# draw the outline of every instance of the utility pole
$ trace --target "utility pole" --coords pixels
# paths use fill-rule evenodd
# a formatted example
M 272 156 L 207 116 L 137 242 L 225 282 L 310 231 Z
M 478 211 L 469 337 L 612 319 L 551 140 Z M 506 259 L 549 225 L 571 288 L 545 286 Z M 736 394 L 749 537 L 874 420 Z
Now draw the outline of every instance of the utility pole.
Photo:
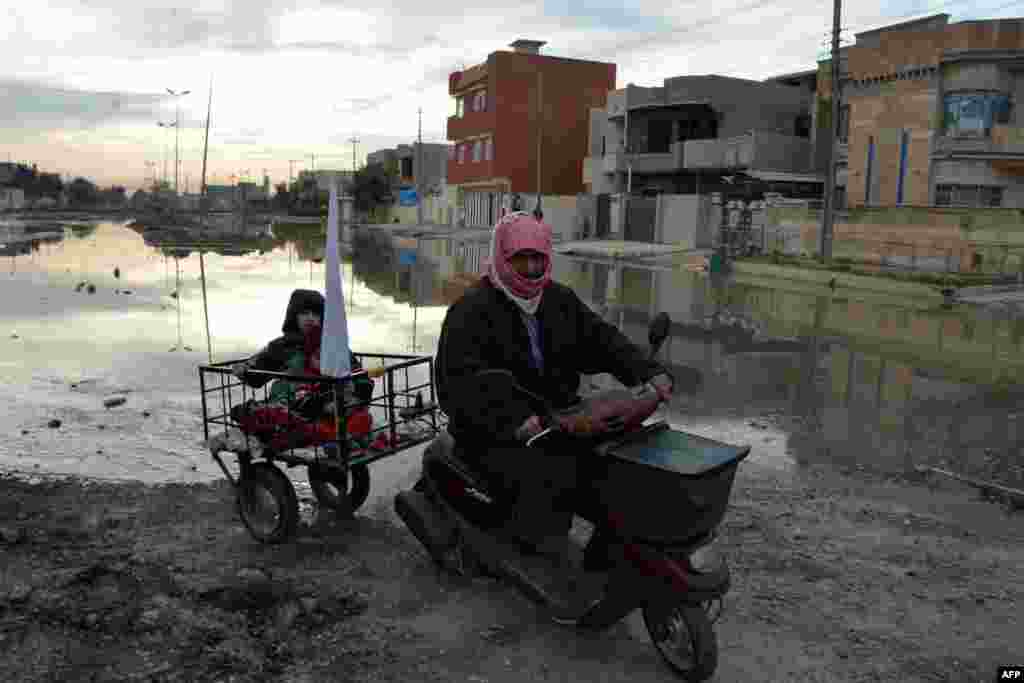
M 357 170 L 356 153 L 356 146 L 360 141 L 360 139 L 354 135 L 347 140 L 352 144 L 352 154 L 353 174 L 353 178 Z
M 298 163 L 302 160 L 288 160 L 289 166 L 289 192 L 291 189 L 291 187 L 294 181 L 294 177 L 293 170 L 294 163 Z
M 422 226 L 424 222 L 423 191 L 423 185 L 422 181 L 423 171 L 422 125 L 422 108 L 419 108 L 417 153 L 415 159 L 415 175 L 417 194 L 417 224 Z
M 542 216 L 541 203 L 541 152 L 543 129 L 543 76 L 542 72 L 538 71 L 537 98 L 537 160 L 536 187 L 537 197 L 536 206 L 534 212 L 538 219 Z
M 309 156 L 311 160 L 311 169 L 314 173 L 315 171 L 315 161 L 316 155 L 314 154 L 310 154 Z
M 839 52 L 841 12 L 841 0 L 834 0 L 834 12 L 832 42 L 831 67 L 832 109 L 829 143 L 830 147 L 829 151 L 822 219 L 819 238 L 819 257 L 822 262 L 831 261 L 834 220 L 835 198 L 836 164 L 838 143 L 841 89 L 840 78 L 840 57 Z

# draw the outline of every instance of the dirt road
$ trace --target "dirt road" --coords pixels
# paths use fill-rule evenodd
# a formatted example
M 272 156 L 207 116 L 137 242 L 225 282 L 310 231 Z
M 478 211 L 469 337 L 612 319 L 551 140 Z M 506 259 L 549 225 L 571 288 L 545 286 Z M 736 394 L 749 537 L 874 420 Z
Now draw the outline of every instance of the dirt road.
M 438 576 L 410 536 L 387 519 L 383 502 L 372 515 L 349 521 L 323 519 L 305 528 L 296 543 L 268 548 L 251 540 L 237 520 L 228 485 L 162 486 L 57 481 L 29 483 L 6 476 L 0 480 L 0 666 L 9 681 L 466 681 L 496 683 L 528 681 L 672 681 L 635 615 L 607 632 L 581 634 L 546 622 L 540 611 L 512 590 L 485 578 L 465 583 Z M 993 681 L 996 665 L 1024 662 L 1021 610 L 1024 573 L 1024 518 L 961 489 L 849 477 L 823 468 L 801 471 L 798 477 L 744 465 L 722 535 L 734 570 L 734 587 L 717 630 L 721 649 L 717 681 Z

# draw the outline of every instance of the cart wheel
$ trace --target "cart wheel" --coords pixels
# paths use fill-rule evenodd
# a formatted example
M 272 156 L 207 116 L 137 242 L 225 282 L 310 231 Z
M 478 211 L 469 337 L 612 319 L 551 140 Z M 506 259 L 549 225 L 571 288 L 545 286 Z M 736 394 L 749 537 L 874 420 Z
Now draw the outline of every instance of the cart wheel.
M 711 677 L 717 668 L 718 648 L 715 634 L 704 607 L 682 603 L 666 605 L 648 605 L 642 609 L 644 621 L 651 639 L 662 658 L 682 679 L 692 683 L 704 681 Z
M 248 466 L 239 480 L 238 486 L 237 505 L 242 521 L 253 537 L 264 543 L 281 543 L 291 538 L 296 532 L 299 519 L 299 510 L 297 497 L 292 483 L 280 469 L 269 462 L 258 462 Z
M 370 475 L 368 466 L 364 464 L 350 466 L 348 477 L 339 469 L 315 465 L 309 465 L 308 470 L 310 485 L 319 504 L 343 514 L 351 514 L 364 504 L 368 497 L 370 489 Z

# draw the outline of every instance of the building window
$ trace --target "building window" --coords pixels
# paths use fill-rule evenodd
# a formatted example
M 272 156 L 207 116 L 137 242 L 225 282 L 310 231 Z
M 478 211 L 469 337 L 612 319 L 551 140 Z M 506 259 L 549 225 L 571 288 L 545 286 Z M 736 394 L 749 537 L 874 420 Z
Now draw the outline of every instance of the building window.
M 487 138 L 484 144 L 484 161 L 491 161 L 493 158 L 493 138 Z
M 457 163 L 462 165 L 465 161 L 465 144 L 457 144 Z
M 940 184 L 936 186 L 935 206 L 982 207 L 1002 207 L 1003 188 L 997 186 Z
M 944 127 L 947 135 L 955 137 L 986 137 L 990 135 L 993 123 L 1005 124 L 1009 123 L 1012 106 L 1009 96 L 998 93 L 955 93 L 944 96 Z
M 450 144 L 447 149 L 448 161 L 454 161 L 456 154 L 456 146 Z
M 464 111 L 464 99 L 461 97 L 454 97 L 455 107 L 454 117 L 458 118 L 462 118 Z
M 487 98 L 486 91 L 481 90 L 473 94 L 473 102 L 472 111 L 477 112 L 483 112 L 487 111 Z
M 606 156 L 606 136 L 602 136 L 601 147 L 601 155 L 602 157 Z
M 472 145 L 472 161 L 477 162 L 481 161 L 482 157 L 482 140 L 476 140 Z

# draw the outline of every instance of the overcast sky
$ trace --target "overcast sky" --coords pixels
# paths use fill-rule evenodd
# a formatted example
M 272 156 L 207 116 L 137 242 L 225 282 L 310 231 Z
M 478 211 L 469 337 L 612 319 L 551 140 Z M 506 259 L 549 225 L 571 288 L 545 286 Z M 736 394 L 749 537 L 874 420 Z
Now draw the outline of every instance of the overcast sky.
M 353 135 L 360 164 L 368 152 L 416 140 L 418 107 L 423 107 L 423 141 L 443 142 L 445 118 L 453 111 L 446 83 L 450 72 L 479 62 L 517 38 L 545 40 L 547 54 L 617 63 L 618 85 L 660 86 L 667 76 L 714 73 L 756 79 L 815 67 L 826 46 L 832 21 L 832 5 L 821 0 L 696 0 L 673 3 L 649 0 L 616 3 L 609 0 L 496 0 L 483 4 L 397 0 L 387 3 L 294 0 L 197 0 L 174 8 L 175 0 L 38 0 L 5 9 L 0 30 L 0 159 L 37 163 L 41 169 L 89 177 L 103 184 L 142 185 L 150 161 L 162 174 L 166 148 L 169 152 L 168 172 L 173 175 L 173 130 L 160 130 L 157 121 L 174 122 L 176 101 L 164 89 L 192 90 L 181 102 L 181 188 L 197 189 L 201 172 L 202 134 L 210 79 L 214 88 L 208 171 L 211 183 L 230 182 L 232 174 L 287 180 L 290 159 L 296 171 L 309 167 L 314 153 L 317 168 L 351 168 Z M 858 31 L 937 12 L 949 12 L 953 21 L 1024 14 L 1024 1 L 859 0 L 846 3 L 842 22 L 849 40 Z

